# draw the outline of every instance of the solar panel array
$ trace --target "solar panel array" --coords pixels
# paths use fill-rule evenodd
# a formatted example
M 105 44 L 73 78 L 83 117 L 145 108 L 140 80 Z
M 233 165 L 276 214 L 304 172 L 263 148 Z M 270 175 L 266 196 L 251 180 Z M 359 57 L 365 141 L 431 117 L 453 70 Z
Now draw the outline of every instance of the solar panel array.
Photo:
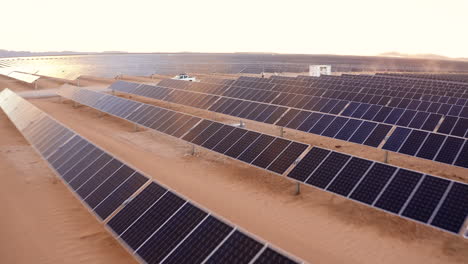
M 136 255 L 140 261 L 149 263 L 297 263 L 296 261 L 240 229 L 166 187 L 150 180 L 144 175 L 61 124 L 9 90 L 4 90 L 0 95 L 0 106 L 19 130 L 69 188 L 100 220 L 107 219 L 106 226 L 126 247 L 131 253 Z
M 293 108 L 287 105 L 283 106 L 266 103 L 254 102 L 264 100 L 261 98 L 279 98 L 278 94 L 269 95 L 268 91 L 262 90 L 255 90 L 260 92 L 265 91 L 264 96 L 257 93 L 253 95 L 252 101 L 229 98 L 217 95 L 229 93 L 232 89 L 237 91 L 236 87 L 221 86 L 213 84 L 196 84 L 195 87 L 203 85 L 204 89 L 208 94 L 183 90 L 179 87 L 193 87 L 191 83 L 182 81 L 164 80 L 167 86 L 169 82 L 178 88 L 170 88 L 118 81 L 111 85 L 110 89 L 121 92 L 189 106 L 233 116 L 284 127 L 310 133 L 373 147 L 380 147 L 388 135 L 389 138 L 382 147 L 387 150 L 453 165 L 468 168 L 468 162 L 465 158 L 468 154 L 468 144 L 466 139 L 454 136 L 456 134 L 463 134 L 468 133 L 468 123 L 463 119 L 458 119 L 447 116 L 440 125 L 437 133 L 431 132 L 439 123 L 438 116 L 428 114 L 423 116 L 402 111 L 396 111 L 374 109 L 373 113 L 359 107 L 351 112 L 361 114 L 348 117 L 349 109 L 353 108 L 352 103 L 326 102 L 315 101 L 314 104 L 321 107 L 311 109 L 327 113 L 321 113 Z M 427 155 L 421 151 L 430 148 L 434 155 Z M 404 145 L 411 145 L 414 149 L 410 151 L 405 148 L 399 148 Z M 414 135 L 410 137 L 402 136 L 400 131 Z M 422 135 L 422 140 L 414 140 L 415 135 Z M 441 134 L 451 130 L 452 136 Z M 431 140 L 426 141 L 426 138 L 430 139 L 437 138 L 437 141 Z M 452 126 L 447 122 L 453 121 Z M 363 118 L 374 119 L 369 121 Z M 399 127 L 404 124 L 408 127 Z
M 463 225 L 468 214 L 468 185 L 458 182 L 364 159 L 320 148 L 314 147 L 306 154 L 288 174 L 289 178 L 324 190 L 329 191 L 370 206 L 453 233 L 458 233 Z M 265 169 L 280 152 L 287 157 L 295 151 L 296 147 L 289 150 L 283 150 L 288 146 L 292 145 L 287 140 L 249 131 L 219 140 L 217 134 L 226 135 L 231 128 L 204 120 L 181 138 L 196 144 L 203 142 L 208 146 L 217 145 L 222 150 L 228 149 L 224 154 Z M 72 88 L 68 91 L 75 93 L 71 97 L 78 98 L 84 95 L 84 89 Z M 294 157 L 289 159 L 287 164 L 298 158 L 295 154 Z M 306 149 L 304 144 L 299 153 Z M 210 139 L 206 139 L 208 135 L 213 135 Z M 257 145 L 250 145 L 255 141 Z M 302 146 L 297 142 L 297 147 Z M 229 150 L 226 146 L 232 146 Z
M 183 140 L 245 163 L 282 175 L 308 147 L 308 145 L 289 140 L 236 127 L 159 107 L 85 89 L 70 86 L 59 90 L 58 94 L 64 97 L 139 125 Z
M 313 147 L 288 175 L 289 178 L 338 195 L 389 213 L 453 233 L 458 234 L 463 226 L 468 214 L 468 188 L 467 184 L 393 166 L 360 158 L 353 156 L 317 147 Z

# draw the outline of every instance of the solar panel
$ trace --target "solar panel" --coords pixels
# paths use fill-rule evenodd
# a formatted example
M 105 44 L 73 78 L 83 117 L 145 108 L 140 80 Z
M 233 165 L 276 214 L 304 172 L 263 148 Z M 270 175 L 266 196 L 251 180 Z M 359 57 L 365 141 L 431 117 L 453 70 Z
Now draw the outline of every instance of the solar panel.
M 310 174 L 315 171 L 315 170 L 330 153 L 330 151 L 324 149 L 316 148 L 312 148 L 301 161 L 298 165 L 296 165 L 293 169 L 287 176 L 302 182 L 308 179 Z
M 418 150 L 426 138 L 428 134 L 427 132 L 416 130 L 412 130 L 410 134 L 407 138 L 405 142 L 402 146 L 398 151 L 398 152 L 409 155 L 414 155 Z
M 247 263 L 255 257 L 261 249 L 262 249 L 263 245 L 246 235 L 236 230 L 233 232 L 222 246 L 217 249 L 212 256 L 209 257 L 205 263 L 209 264 L 224 263 Z
M 346 165 L 341 171 L 333 180 L 327 189 L 327 190 L 341 195 L 347 197 L 357 183 L 359 182 L 362 177 L 368 170 L 372 164 L 372 162 L 367 160 L 361 159 L 356 157 L 352 157 Z
M 313 185 L 320 188 L 326 188 L 336 175 L 347 162 L 351 156 L 339 153 L 332 152 L 322 163 L 320 167 L 313 172 L 306 181 L 306 183 Z
M 264 135 L 261 135 L 247 148 L 243 152 L 238 158 L 238 159 L 247 163 L 250 163 L 272 143 L 275 138 L 272 136 L 266 135 L 262 134 Z
M 395 172 L 397 168 L 379 163 L 375 163 L 367 174 L 357 186 L 355 190 L 351 193 L 350 198 L 354 199 L 361 202 L 372 205 L 375 200 L 384 188 Z
M 265 148 L 261 154 L 256 157 L 252 162 L 253 165 L 263 168 L 267 168 L 286 148 L 292 142 L 290 141 L 285 139 L 279 138 L 275 138 L 272 142 L 267 148 Z
M 465 221 L 468 214 L 468 209 L 466 205 L 468 202 L 468 185 L 454 182 L 452 185 L 444 201 L 431 222 L 431 225 L 456 233 L 459 233 L 461 228 Z

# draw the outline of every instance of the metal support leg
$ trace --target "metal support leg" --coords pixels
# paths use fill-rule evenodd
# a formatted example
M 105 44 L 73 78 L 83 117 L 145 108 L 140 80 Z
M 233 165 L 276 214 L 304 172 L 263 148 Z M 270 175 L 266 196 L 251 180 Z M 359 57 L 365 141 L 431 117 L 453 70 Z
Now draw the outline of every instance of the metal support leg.
M 245 123 L 241 120 L 240 121 L 240 126 L 239 124 L 240 128 L 244 128 L 245 127 Z
M 133 128 L 134 132 L 138 132 L 139 130 L 138 125 L 136 124 L 134 124 L 134 130 Z
M 102 118 L 104 115 L 103 111 L 102 113 L 101 111 L 98 115 L 99 118 Z
M 296 183 L 296 186 L 295 195 L 299 195 L 300 193 L 300 183 Z
M 388 155 L 389 155 L 388 151 L 385 151 L 384 158 L 384 163 L 388 163 Z
M 284 135 L 284 127 L 280 127 L 280 137 L 283 137 Z
M 195 146 L 193 143 L 192 146 L 191 155 L 194 156 L 195 154 Z

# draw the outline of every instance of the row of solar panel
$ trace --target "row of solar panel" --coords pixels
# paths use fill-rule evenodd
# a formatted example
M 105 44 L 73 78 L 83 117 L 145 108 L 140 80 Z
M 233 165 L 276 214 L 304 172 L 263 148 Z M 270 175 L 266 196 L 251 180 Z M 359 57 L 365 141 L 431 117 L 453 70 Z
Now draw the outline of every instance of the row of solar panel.
M 127 245 L 131 252 L 147 263 L 223 263 L 227 262 L 238 263 L 296 263 L 295 261 L 212 214 L 174 192 L 153 182 L 147 185 L 148 178 L 112 156 L 44 114 L 39 113 L 40 118 L 30 118 L 30 109 L 41 112 L 14 94 L 8 91 L 6 96 L 0 97 L 0 105 L 15 124 L 27 121 L 31 123 L 21 131 L 29 141 L 71 189 L 101 220 L 109 217 L 117 209 L 123 205 L 124 207 L 110 218 L 107 224 L 108 228 Z M 123 203 L 134 196 L 128 204 Z
M 314 146 L 287 176 L 301 182 L 339 195 L 390 213 L 439 228 L 443 230 L 458 234 L 462 227 L 468 214 L 468 185 L 458 182 L 396 167 L 355 157 L 345 154 L 320 148 Z
M 89 90 L 70 87 L 59 91 L 60 95 L 80 103 L 119 117 L 140 125 L 181 139 L 244 162 L 282 175 L 304 151 L 308 145 L 247 130 L 204 119 L 154 106 L 112 96 Z M 98 100 L 88 100 L 93 97 Z
M 302 109 L 327 113 L 336 114 L 342 113 L 341 115 L 374 121 L 394 125 L 420 129 L 433 132 L 443 115 L 449 115 L 444 119 L 443 128 L 436 132 L 462 137 L 468 137 L 468 118 L 455 117 L 459 115 L 468 115 L 468 107 L 463 108 L 458 105 L 449 105 L 435 109 L 418 108 L 418 110 L 430 110 L 428 111 L 417 111 L 410 105 L 405 109 L 394 107 L 380 106 L 382 105 L 361 104 L 354 102 L 343 101 L 297 95 L 293 94 L 283 94 L 260 90 L 238 89 L 231 87 L 227 92 L 222 95 L 226 96 L 254 101 L 258 101 Z M 440 114 L 430 114 L 436 110 Z
M 272 120 L 281 117 L 275 124 L 279 126 L 356 143 L 375 147 L 379 147 L 392 128 L 391 125 L 350 118 L 294 109 L 283 109 L 270 105 L 263 105 L 254 102 L 220 98 L 209 110 L 221 113 L 271 124 Z M 467 150 L 465 139 L 417 130 L 406 129 L 415 135 L 423 134 L 442 139 L 438 141 L 427 141 L 434 144 L 423 147 L 437 152 L 432 156 L 424 154 L 420 154 L 416 151 L 424 144 L 424 140 L 416 142 L 413 137 L 403 138 L 398 134 L 391 133 L 388 143 L 413 146 L 417 150 L 409 151 L 405 148 L 397 149 L 386 147 L 385 149 L 408 155 L 429 159 L 448 164 L 464 167 L 468 166 L 463 158 Z M 374 118 L 385 118 L 385 122 L 390 124 L 394 123 L 426 129 L 434 129 L 439 121 L 435 118 L 428 116 L 416 118 L 410 113 L 392 111 L 384 116 L 377 113 Z M 132 94 L 140 88 L 134 89 L 134 83 L 123 89 L 124 83 L 119 83 L 119 90 Z M 160 90 L 167 89 L 153 86 L 147 89 L 156 93 Z M 440 126 L 443 132 L 444 126 Z M 451 142 L 459 142 L 455 145 Z M 149 95 L 145 96 L 153 98 Z M 165 99 L 155 98 L 161 100 Z
M 289 172 L 288 177 L 318 187 L 395 214 L 431 225 L 453 233 L 458 233 L 468 212 L 468 205 L 464 204 L 468 197 L 468 189 L 466 185 L 460 183 L 415 172 L 335 152 L 315 147 Z M 283 157 L 290 157 L 287 162 L 281 164 L 288 164 L 298 158 L 297 153 L 302 153 L 307 146 L 299 143 L 295 144 L 283 139 L 231 127 L 207 120 L 203 120 L 185 135 L 183 139 L 202 146 L 207 147 L 224 154 L 262 168 L 275 163 L 278 159 L 272 163 L 280 152 Z M 434 185 L 443 185 L 437 188 L 437 194 L 433 193 Z

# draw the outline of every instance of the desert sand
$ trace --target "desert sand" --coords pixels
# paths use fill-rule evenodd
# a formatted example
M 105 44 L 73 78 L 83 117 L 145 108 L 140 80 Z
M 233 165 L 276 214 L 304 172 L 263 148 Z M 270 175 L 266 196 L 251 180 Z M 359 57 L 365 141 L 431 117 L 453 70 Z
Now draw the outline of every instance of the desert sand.
M 190 155 L 191 145 L 162 134 L 146 130 L 134 132 L 131 123 L 106 115 L 101 118 L 98 112 L 87 107 L 73 108 L 70 102 L 60 103 L 58 98 L 30 99 L 35 105 L 106 150 L 162 183 L 167 185 L 248 231 L 311 263 L 465 263 L 468 258 L 468 240 L 384 213 L 304 185 L 300 195 L 294 195 L 295 184 L 287 179 L 198 148 L 195 156 Z M 103 226 L 79 203 L 28 144 L 2 112 L 0 118 L 0 165 L 3 181 L 0 188 L 2 218 L 0 245 L 0 263 L 133 263 L 133 259 L 105 230 Z M 379 161 L 383 160 L 383 153 L 378 150 L 344 142 L 286 130 L 286 137 Z M 429 162 L 401 155 L 390 154 L 390 163 L 440 176 L 466 181 L 466 170 Z M 185 107 L 170 106 L 182 111 L 227 122 L 237 121 L 227 117 Z M 278 135 L 279 129 L 249 121 L 247 128 Z M 0 89 L 8 86 L 16 91 L 29 89 L 19 84 L 0 82 Z

